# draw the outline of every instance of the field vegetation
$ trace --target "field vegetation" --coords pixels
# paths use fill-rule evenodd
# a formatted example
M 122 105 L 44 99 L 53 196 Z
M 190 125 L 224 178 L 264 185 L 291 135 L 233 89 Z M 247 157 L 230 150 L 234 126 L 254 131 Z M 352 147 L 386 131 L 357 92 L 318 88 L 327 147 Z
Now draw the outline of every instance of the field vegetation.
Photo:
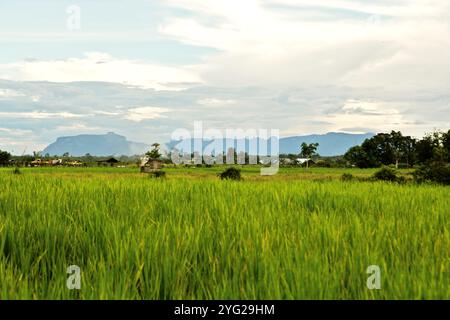
M 165 168 L 166 179 L 153 179 L 133 168 L 20 168 L 20 174 L 13 174 L 13 168 L 0 168 L 0 299 L 315 299 L 450 299 L 449 266 L 450 235 L 449 231 L 450 187 L 431 184 L 395 183 L 370 180 L 378 169 L 281 168 L 278 176 L 260 177 L 258 166 L 244 166 L 239 168 L 243 177 L 241 181 L 222 180 L 217 176 L 225 167 L 191 167 Z M 66 268 L 77 264 L 81 269 L 81 290 L 68 290 Z M 378 265 L 381 269 L 381 290 L 369 290 L 366 285 L 369 265 Z M 410 170 L 399 170 L 397 174 L 410 178 Z M 345 174 L 361 179 L 340 179 Z

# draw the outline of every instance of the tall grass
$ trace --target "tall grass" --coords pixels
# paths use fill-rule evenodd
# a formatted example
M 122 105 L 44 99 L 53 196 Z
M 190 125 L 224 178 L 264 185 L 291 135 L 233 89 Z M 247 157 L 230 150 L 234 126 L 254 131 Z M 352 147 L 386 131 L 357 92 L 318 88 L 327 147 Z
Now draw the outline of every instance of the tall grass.
M 448 231 L 450 203 L 448 187 L 331 181 L 252 181 L 236 182 L 213 179 L 186 179 L 181 176 L 160 180 L 125 173 L 112 175 L 89 171 L 86 175 L 61 173 L 37 174 L 25 170 L 21 176 L 0 171 L 0 299 L 314 299 L 433 299 L 450 298 L 449 263 L 450 236 Z M 68 290 L 66 268 L 74 264 L 81 267 L 82 287 L 80 291 Z M 381 269 L 382 290 L 369 290 L 366 286 L 368 265 L 379 265 Z

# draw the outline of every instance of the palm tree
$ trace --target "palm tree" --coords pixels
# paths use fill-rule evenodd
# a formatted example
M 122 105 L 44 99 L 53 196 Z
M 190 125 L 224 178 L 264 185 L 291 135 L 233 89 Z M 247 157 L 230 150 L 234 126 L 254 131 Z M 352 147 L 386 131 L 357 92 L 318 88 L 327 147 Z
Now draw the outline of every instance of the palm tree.
M 306 166 L 308 169 L 309 165 L 309 159 L 318 153 L 316 153 L 317 147 L 320 145 L 317 143 L 308 144 L 306 143 L 302 143 L 300 152 L 300 156 L 308 159 L 306 162 Z

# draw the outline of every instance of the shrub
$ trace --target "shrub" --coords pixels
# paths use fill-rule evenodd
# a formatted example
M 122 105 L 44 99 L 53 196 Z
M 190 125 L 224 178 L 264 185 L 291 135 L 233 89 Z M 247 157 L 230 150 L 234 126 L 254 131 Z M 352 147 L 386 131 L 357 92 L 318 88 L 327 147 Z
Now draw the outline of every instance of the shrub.
M 376 180 L 386 181 L 393 182 L 397 182 L 399 181 L 399 177 L 397 177 L 397 173 L 395 169 L 388 167 L 383 167 L 373 175 L 373 178 Z
M 440 163 L 432 163 L 431 165 L 427 165 L 423 166 L 416 170 L 413 174 L 414 180 L 419 183 L 428 182 L 433 182 L 445 185 L 450 185 L 450 168 L 448 164 Z
M 219 175 L 220 179 L 223 180 L 236 180 L 238 181 L 242 179 L 240 170 L 239 170 L 235 168 L 232 167 L 228 168 L 223 172 Z
M 155 178 L 165 178 L 166 174 L 166 172 L 164 171 L 155 171 L 151 173 L 150 177 Z
M 12 172 L 14 174 L 21 174 L 21 172 L 19 168 L 17 167 L 16 166 Z
M 342 181 L 352 181 L 354 178 L 352 174 L 348 173 L 344 173 L 341 178 Z

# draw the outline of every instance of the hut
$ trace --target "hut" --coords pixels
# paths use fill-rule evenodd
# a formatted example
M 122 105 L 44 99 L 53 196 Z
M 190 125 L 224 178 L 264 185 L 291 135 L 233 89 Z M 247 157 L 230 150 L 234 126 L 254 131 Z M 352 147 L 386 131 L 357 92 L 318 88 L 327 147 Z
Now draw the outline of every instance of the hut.
M 141 159 L 140 170 L 143 173 L 151 173 L 159 171 L 162 167 L 162 161 L 158 159 L 150 158 L 146 156 Z
M 113 166 L 117 164 L 118 162 L 119 164 L 119 160 L 116 159 L 112 157 L 110 158 L 105 160 L 97 161 L 98 165 L 108 165 L 112 167 Z

